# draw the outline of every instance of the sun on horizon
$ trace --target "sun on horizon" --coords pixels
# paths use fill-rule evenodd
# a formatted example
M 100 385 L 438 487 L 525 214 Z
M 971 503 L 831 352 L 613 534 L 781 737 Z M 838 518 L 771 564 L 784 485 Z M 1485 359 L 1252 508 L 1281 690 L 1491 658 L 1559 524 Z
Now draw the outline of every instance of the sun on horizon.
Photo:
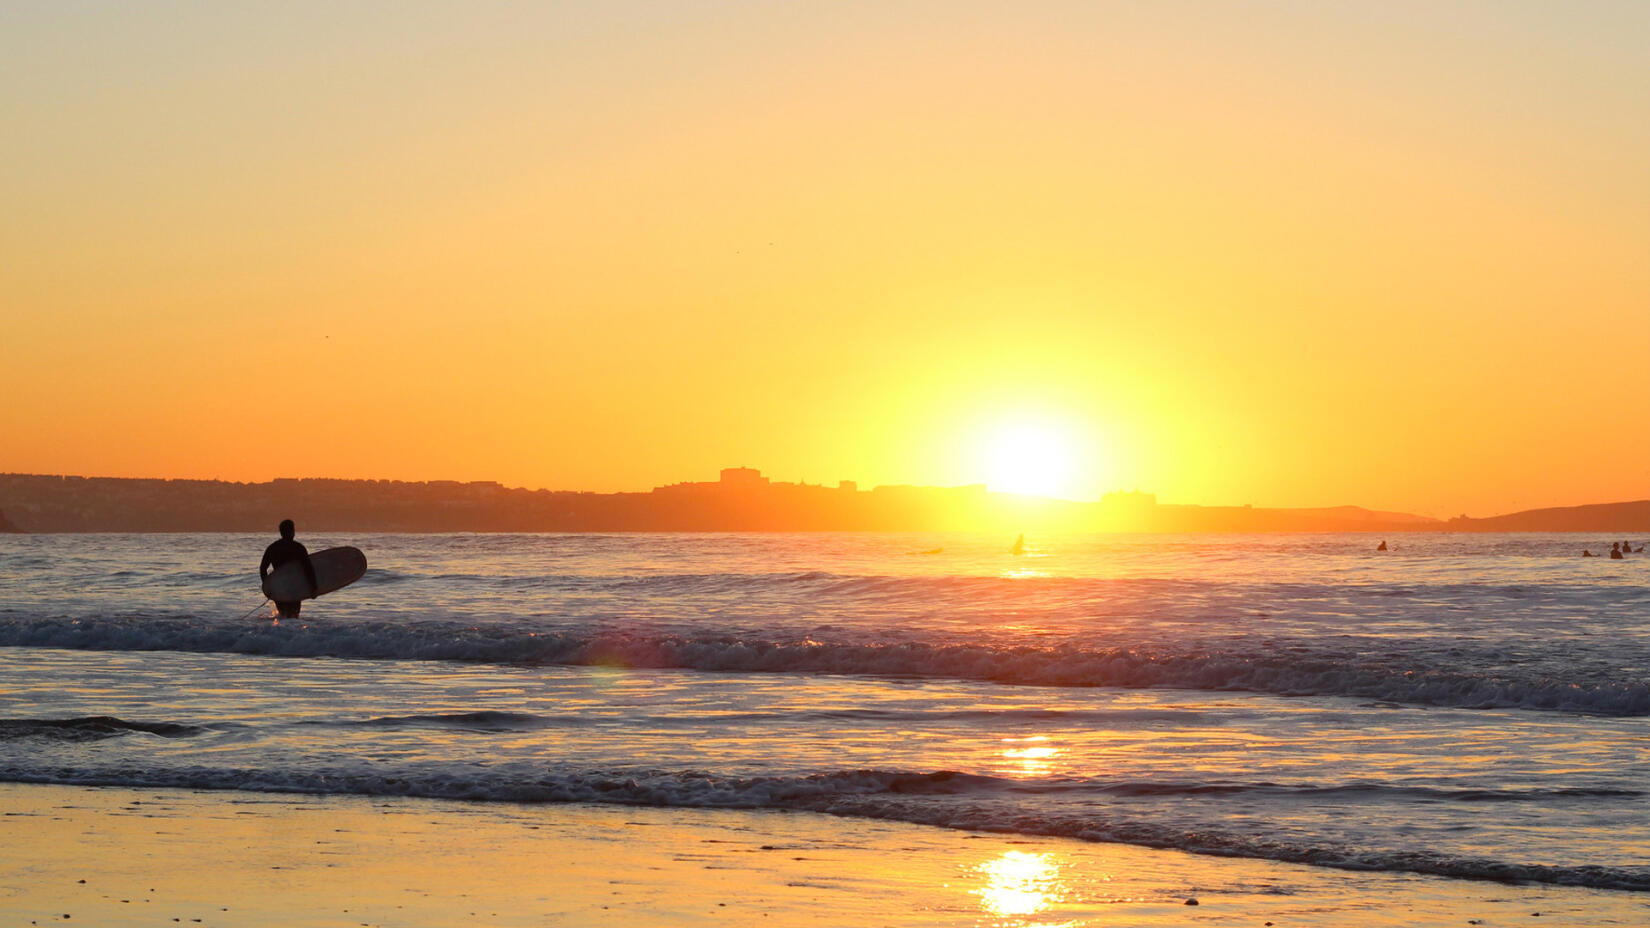
M 1084 494 L 1080 478 L 1082 471 L 1092 468 L 1092 462 L 1080 460 L 1080 435 L 1071 428 L 1049 420 L 1028 417 L 1013 419 L 993 425 L 985 432 L 981 452 L 986 484 L 989 490 L 1007 493 L 1073 499 Z

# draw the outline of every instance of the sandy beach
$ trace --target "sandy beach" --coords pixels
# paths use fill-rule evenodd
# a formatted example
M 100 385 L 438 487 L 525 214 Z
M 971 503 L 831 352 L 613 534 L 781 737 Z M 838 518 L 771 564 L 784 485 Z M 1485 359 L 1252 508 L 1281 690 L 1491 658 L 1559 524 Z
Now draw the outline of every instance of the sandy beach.
M 0 787 L 4 840 L 0 842 L 0 910 L 8 924 L 414 926 L 456 925 L 996 925 L 1507 925 L 1635 925 L 1650 917 L 1650 901 L 1637 894 L 1346 872 L 1059 839 L 1030 839 L 802 814 L 373 799 L 7 784 Z

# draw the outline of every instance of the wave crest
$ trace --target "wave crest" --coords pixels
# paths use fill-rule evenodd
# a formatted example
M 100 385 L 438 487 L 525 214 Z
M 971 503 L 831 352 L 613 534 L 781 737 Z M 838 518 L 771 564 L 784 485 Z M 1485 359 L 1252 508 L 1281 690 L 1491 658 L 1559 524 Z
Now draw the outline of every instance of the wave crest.
M 125 720 L 110 716 L 94 716 L 64 719 L 0 719 L 0 741 L 15 741 L 29 739 L 69 742 L 102 740 L 137 733 L 145 733 L 168 738 L 188 737 L 202 733 L 206 730 L 196 726 L 167 722 L 154 723 Z
M 1179 650 L 1164 646 L 1095 648 L 1069 643 L 1035 646 L 911 640 L 823 641 L 810 638 L 771 639 L 737 634 L 540 630 L 504 625 L 473 626 L 434 622 L 399 624 L 379 622 L 242 626 L 175 618 L 59 621 L 0 618 L 0 645 L 100 650 L 164 650 L 357 659 L 426 660 L 687 669 L 710 672 L 773 673 L 822 673 L 974 680 L 1008 684 L 1068 687 L 1170 688 L 1302 696 L 1340 696 L 1437 707 L 1538 709 L 1612 716 L 1650 716 L 1650 680 L 1556 679 L 1510 668 L 1485 671 L 1403 663 L 1357 651 L 1336 651 L 1325 641 L 1287 650 L 1236 641 L 1226 647 Z

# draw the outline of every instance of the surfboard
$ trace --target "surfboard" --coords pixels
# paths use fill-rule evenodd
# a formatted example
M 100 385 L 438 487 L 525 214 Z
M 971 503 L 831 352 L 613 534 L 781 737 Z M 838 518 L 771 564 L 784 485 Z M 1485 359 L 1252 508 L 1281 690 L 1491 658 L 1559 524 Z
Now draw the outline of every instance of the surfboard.
M 293 602 L 326 594 L 351 584 L 363 576 L 367 568 L 366 558 L 359 549 L 347 546 L 326 549 L 309 555 L 317 583 L 316 589 L 311 590 L 301 563 L 289 562 L 272 571 L 263 581 L 263 593 L 275 602 Z

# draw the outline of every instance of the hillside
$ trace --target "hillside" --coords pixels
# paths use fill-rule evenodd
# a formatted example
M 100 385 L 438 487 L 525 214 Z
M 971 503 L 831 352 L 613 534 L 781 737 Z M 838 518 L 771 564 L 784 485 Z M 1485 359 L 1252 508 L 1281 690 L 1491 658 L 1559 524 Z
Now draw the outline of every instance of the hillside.
M 1477 519 L 1461 516 L 1448 520 L 1444 527 L 1450 531 L 1483 532 L 1575 532 L 1642 533 L 1650 532 L 1650 500 L 1528 510 L 1504 515 Z

